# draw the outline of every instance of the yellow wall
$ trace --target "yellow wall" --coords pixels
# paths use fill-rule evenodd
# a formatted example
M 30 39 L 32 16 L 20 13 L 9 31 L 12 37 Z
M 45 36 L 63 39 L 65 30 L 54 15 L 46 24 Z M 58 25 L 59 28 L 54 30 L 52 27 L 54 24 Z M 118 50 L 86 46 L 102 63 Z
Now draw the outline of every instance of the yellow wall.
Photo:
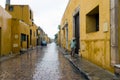
M 66 31 L 67 30 L 63 29 L 63 46 L 66 50 Z
M 28 48 L 35 47 L 36 45 L 36 38 L 37 40 L 36 36 L 36 32 L 37 26 L 32 22 L 33 20 L 33 13 L 29 6 L 29 5 L 6 5 L 6 10 L 13 16 L 12 19 L 13 17 L 12 24 L 12 32 L 13 30 L 12 34 L 12 38 L 14 41 L 14 37 L 17 36 L 18 36 L 18 39 L 15 39 L 15 40 L 12 45 L 12 48 L 14 45 L 13 51 L 14 53 L 18 52 L 22 49 L 26 49 Z M 26 41 L 22 41 L 21 43 L 21 34 L 25 34 L 27 39 Z M 30 40 L 30 38 L 30 30 L 32 30 L 32 35 Z M 14 10 L 10 11 L 9 7 L 13 6 L 12 7 L 14 8 L 12 9 Z M 31 40 L 31 45 L 30 43 Z
M 93 0 L 88 0 L 88 2 L 83 1 L 85 5 L 86 4 L 90 5 L 91 6 L 86 6 L 86 8 L 81 6 L 80 8 L 82 8 L 84 10 L 85 14 L 83 12 L 83 15 L 86 15 L 87 13 L 98 5 L 99 5 L 99 16 L 100 14 L 99 18 L 100 16 L 99 26 L 100 31 L 86 34 L 86 32 L 85 31 L 86 27 L 82 27 L 82 26 L 86 26 L 85 20 L 87 19 L 84 16 L 81 16 L 81 21 L 82 19 L 81 24 L 83 20 L 83 24 L 80 25 L 81 27 L 81 31 L 82 29 L 81 33 L 85 33 L 85 34 L 82 34 L 81 37 L 81 54 L 86 58 L 96 64 L 102 67 L 111 71 L 112 71 L 111 65 L 110 62 L 110 24 L 109 26 L 110 22 L 110 1 L 108 0 L 94 0 L 94 2 L 93 4 Z M 107 24 L 108 30 L 108 32 L 104 32 L 104 25 Z M 82 13 L 80 14 L 82 15 Z
M 70 50 L 70 45 L 69 47 L 73 34 L 73 26 L 72 28 L 73 24 L 73 17 L 72 16 L 75 10 L 75 9 L 79 7 L 78 5 L 80 4 L 80 0 L 70 0 L 68 5 L 67 6 L 66 10 L 61 21 L 61 35 L 62 35 L 61 38 L 62 42 L 61 43 L 65 49 L 66 47 L 66 39 L 65 41 L 66 37 L 66 34 L 65 36 L 66 31 L 64 30 L 62 30 L 62 29 L 64 26 L 67 20 L 68 24 L 68 36 L 69 34 L 68 39 L 68 50 Z
M 33 14 L 31 10 L 29 9 L 31 8 L 27 5 L 7 5 L 6 8 L 7 11 L 11 14 L 13 18 L 16 18 L 22 20 L 26 23 L 30 25 L 32 25 Z M 11 11 L 9 10 L 9 6 L 13 6 L 13 11 Z M 30 14 L 30 10 L 31 12 L 31 14 Z M 31 17 L 31 18 L 30 20 L 30 15 Z
M 0 30 L 1 34 L 0 32 L 1 38 L 0 37 L 1 44 L 0 49 L 1 47 L 0 51 L 1 49 L 1 55 L 6 55 L 10 53 L 11 53 L 11 15 L 5 11 L 1 6 L 0 9 L 0 22 L 1 32 Z
M 28 25 L 25 23 L 21 21 L 16 19 L 12 19 L 12 47 L 13 53 L 18 53 L 20 50 L 24 48 L 25 49 L 27 49 L 27 38 L 26 41 L 21 42 L 21 34 L 26 34 L 26 37 L 28 35 L 29 37 L 30 30 L 29 32 L 30 28 L 29 30 L 29 25 Z M 29 41 L 28 44 L 29 46 Z M 21 46 L 21 44 L 22 44 L 22 45 Z
M 34 25 L 29 28 L 32 30 L 32 47 L 35 47 L 37 43 L 37 36 L 36 35 L 37 25 L 34 24 Z
M 57 39 L 57 44 L 62 47 L 64 46 L 62 44 L 63 40 L 61 40 L 62 35 L 61 37 L 62 33 L 61 35 L 62 32 L 60 28 L 59 31 L 57 35 L 58 36 Z
M 64 41 L 64 34 L 62 28 L 60 32 L 61 32 L 61 45 L 64 49 L 64 44 L 65 46 Z
M 80 15 L 79 19 L 81 20 L 79 20 L 80 26 L 79 24 L 80 28 L 80 52 L 79 54 L 83 56 L 85 58 L 101 67 L 107 70 L 112 71 L 113 71 L 113 68 L 111 67 L 110 60 L 110 0 L 70 0 L 69 4 L 68 5 L 61 21 L 61 26 L 63 26 L 64 25 L 66 20 L 67 20 L 68 24 L 68 30 L 69 34 L 68 41 L 70 42 L 71 38 L 72 40 L 73 30 L 73 14 L 75 13 L 76 9 L 79 9 L 79 15 Z M 100 19 L 99 24 L 99 31 L 87 33 L 86 32 L 87 29 L 86 28 L 87 24 L 89 26 L 90 23 L 88 21 L 86 24 L 86 15 L 96 7 L 98 6 L 99 4 L 99 21 Z M 63 30 L 60 31 L 62 31 L 61 35 L 63 35 L 60 37 L 64 36 L 64 34 Z M 65 44 L 66 43 L 62 43 L 64 47 Z M 105 28 L 107 28 L 107 31 L 105 31 Z M 63 41 L 63 38 L 62 39 Z
M 65 33 L 65 29 L 61 29 L 61 33 L 62 37 L 61 35 L 61 41 L 62 47 L 66 49 L 66 42 Z

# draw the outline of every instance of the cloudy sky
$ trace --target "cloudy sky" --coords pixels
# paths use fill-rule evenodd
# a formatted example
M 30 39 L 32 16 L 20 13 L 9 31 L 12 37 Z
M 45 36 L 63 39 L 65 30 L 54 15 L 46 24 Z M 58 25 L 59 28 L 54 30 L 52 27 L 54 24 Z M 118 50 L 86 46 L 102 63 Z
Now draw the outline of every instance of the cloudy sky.
M 11 0 L 11 4 L 29 4 L 34 14 L 34 22 L 39 26 L 46 32 L 44 33 L 47 33 L 49 37 L 54 38 L 54 33 L 55 35 L 58 31 L 58 25 L 60 24 L 61 20 L 62 17 L 64 12 L 69 0 Z M 0 4 L 3 8 L 5 5 L 6 0 L 0 0 Z

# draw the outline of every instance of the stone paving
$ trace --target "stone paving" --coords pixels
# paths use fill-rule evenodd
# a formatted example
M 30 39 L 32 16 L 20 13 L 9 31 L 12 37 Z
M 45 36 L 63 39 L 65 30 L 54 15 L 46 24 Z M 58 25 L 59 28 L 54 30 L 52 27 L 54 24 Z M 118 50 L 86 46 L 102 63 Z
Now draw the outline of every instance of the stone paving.
M 19 55 L 18 55 L 9 59 L 5 60 L 0 62 L 0 80 L 85 80 L 83 76 L 78 73 L 77 70 L 74 69 L 72 65 L 70 65 L 69 61 L 63 56 L 56 46 L 55 43 L 51 43 L 53 44 L 48 44 L 48 46 L 46 47 L 41 47 L 43 48 L 37 47 L 36 49 L 23 53 L 25 54 Z

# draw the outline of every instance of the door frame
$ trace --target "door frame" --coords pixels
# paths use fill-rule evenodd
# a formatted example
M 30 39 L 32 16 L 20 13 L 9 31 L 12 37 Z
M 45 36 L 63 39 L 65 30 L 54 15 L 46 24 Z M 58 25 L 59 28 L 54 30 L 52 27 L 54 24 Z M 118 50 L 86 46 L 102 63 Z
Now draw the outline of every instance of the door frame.
M 66 29 L 65 27 L 66 31 L 66 48 L 68 51 L 68 24 L 66 24 Z
M 27 50 L 29 47 L 29 35 L 25 35 L 27 36 Z
M 77 7 L 74 12 L 73 15 L 73 33 L 72 37 L 76 37 L 75 34 L 75 15 L 76 17 L 78 13 L 79 15 L 79 46 L 77 54 L 79 54 L 80 50 L 80 7 Z

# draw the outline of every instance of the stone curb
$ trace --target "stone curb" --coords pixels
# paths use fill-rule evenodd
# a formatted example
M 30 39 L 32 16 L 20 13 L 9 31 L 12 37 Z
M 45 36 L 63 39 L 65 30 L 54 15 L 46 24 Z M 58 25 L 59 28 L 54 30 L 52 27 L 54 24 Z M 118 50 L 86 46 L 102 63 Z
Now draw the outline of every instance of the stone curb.
M 0 62 L 2 62 L 9 59 L 13 58 L 18 55 L 20 54 L 10 54 L 12 55 L 3 56 L 5 57 L 0 57 Z
M 68 58 L 67 58 L 70 63 L 79 71 L 79 73 L 83 75 L 86 80 L 90 80 L 90 77 L 81 69 L 77 67 L 74 63 L 75 62 L 71 62 L 73 61 L 71 60 Z
M 21 55 L 25 53 L 26 52 L 33 50 L 38 47 L 39 47 L 41 46 L 37 46 L 35 47 L 27 49 L 29 50 L 20 51 L 19 53 L 7 55 L 7 56 L 0 57 L 0 62 L 2 62 L 9 59 L 16 57 L 17 55 Z
M 91 75 L 91 73 L 85 72 L 85 70 L 80 67 L 79 67 L 79 65 L 77 65 L 74 61 L 76 61 L 76 59 L 78 59 L 76 55 L 76 59 L 73 58 L 73 59 L 70 57 L 70 55 L 68 54 L 68 52 L 65 52 L 65 50 L 63 48 L 59 48 L 59 49 L 70 63 L 70 64 L 72 64 L 72 65 L 75 69 L 78 70 L 78 72 L 80 72 L 80 74 L 82 74 L 86 80 L 103 80 L 103 78 L 99 78 L 100 76 L 98 77 L 98 75 L 95 76 Z M 119 80 L 119 79 L 107 78 L 107 77 L 104 80 Z M 114 77 L 114 74 L 111 74 L 111 76 L 113 76 Z M 99 71 L 99 69 L 97 69 L 97 71 Z M 100 69 L 100 71 L 104 69 Z M 99 68 L 98 66 L 97 68 Z M 96 70 L 95 70 L 96 71 Z M 107 72 L 108 73 L 108 72 Z M 105 73 L 106 74 L 106 73 Z M 108 75 L 107 75 L 108 76 Z

